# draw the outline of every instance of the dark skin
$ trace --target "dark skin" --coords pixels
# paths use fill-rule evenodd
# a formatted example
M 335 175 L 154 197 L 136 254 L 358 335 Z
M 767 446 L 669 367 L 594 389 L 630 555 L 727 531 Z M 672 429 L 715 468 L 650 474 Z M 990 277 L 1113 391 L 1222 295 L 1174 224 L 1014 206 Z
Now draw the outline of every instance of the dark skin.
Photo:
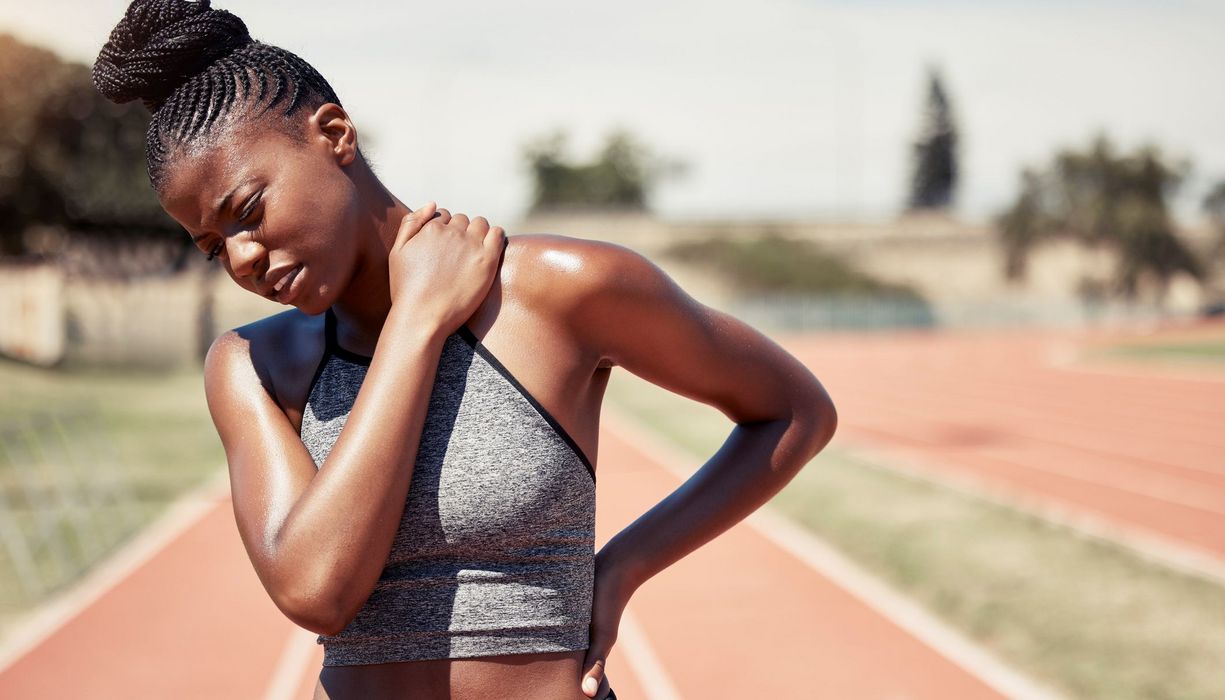
M 221 335 L 210 350 L 204 373 L 209 406 L 228 457 L 236 522 L 258 575 L 278 607 L 297 624 L 320 634 L 337 634 L 355 616 L 377 580 L 399 523 L 441 343 L 463 323 L 566 429 L 595 464 L 600 406 L 612 367 L 618 366 L 676 393 L 717 407 L 735 424 L 722 448 L 678 489 L 611 539 L 598 553 L 589 649 L 579 651 L 322 668 L 315 698 L 605 698 L 611 687 L 604 666 L 626 605 L 641 583 L 734 525 L 773 496 L 833 438 L 837 414 L 818 378 L 781 347 L 745 323 L 695 301 L 649 260 L 617 244 L 549 234 L 516 235 L 503 250 L 504 232 L 486 221 L 425 206 L 413 212 L 383 186 L 357 154 L 357 132 L 343 107 L 328 104 L 302 114 L 302 143 L 264 122 L 237 122 L 212 145 L 174 157 L 159 196 L 163 206 L 246 290 L 271 295 L 278 279 L 290 280 L 281 300 L 294 308 Z M 374 358 L 346 426 L 323 467 L 316 469 L 298 435 L 310 380 L 323 352 L 322 311 L 334 308 L 342 347 Z M 238 190 L 218 217 L 212 207 L 238 184 Z

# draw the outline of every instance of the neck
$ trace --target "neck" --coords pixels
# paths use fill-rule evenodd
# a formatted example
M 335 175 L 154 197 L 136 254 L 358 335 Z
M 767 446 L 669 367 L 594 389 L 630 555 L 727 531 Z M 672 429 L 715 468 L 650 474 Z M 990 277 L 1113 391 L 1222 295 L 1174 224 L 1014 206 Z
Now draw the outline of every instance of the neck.
M 358 259 L 353 276 L 341 296 L 332 307 L 347 334 L 359 336 L 363 345 L 373 347 L 390 310 L 391 300 L 388 273 L 388 256 L 403 218 L 412 211 L 381 184 L 372 173 L 366 170 L 364 181 L 358 186 L 371 194 L 364 198 L 363 207 L 366 212 L 357 232 L 359 243 Z

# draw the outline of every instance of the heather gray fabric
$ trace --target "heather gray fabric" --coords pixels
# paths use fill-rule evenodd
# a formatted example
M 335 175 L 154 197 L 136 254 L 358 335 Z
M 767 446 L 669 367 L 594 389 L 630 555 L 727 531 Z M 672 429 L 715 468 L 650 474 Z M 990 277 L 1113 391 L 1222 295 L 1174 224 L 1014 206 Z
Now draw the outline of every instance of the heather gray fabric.
M 588 648 L 594 577 L 595 480 L 592 465 L 573 440 L 465 326 L 444 342 L 403 516 L 381 578 L 355 619 L 338 635 L 316 637 L 324 647 L 324 666 L 333 666 L 522 653 L 570 651 Z M 349 413 L 371 360 L 343 349 L 335 342 L 335 318 L 329 309 L 325 322 L 327 347 L 313 379 L 300 434 L 317 466 L 322 466 Z

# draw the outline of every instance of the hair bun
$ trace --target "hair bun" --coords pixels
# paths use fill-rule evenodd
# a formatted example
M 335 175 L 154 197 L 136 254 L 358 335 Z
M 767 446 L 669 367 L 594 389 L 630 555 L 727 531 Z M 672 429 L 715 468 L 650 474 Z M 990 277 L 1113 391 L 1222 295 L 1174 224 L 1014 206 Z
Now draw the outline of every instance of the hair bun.
M 155 112 L 175 89 L 215 61 L 252 42 L 246 26 L 240 18 L 224 10 L 210 8 L 210 0 L 134 0 L 113 30 L 94 63 L 92 74 L 94 85 L 105 97 L 118 104 L 140 99 Z

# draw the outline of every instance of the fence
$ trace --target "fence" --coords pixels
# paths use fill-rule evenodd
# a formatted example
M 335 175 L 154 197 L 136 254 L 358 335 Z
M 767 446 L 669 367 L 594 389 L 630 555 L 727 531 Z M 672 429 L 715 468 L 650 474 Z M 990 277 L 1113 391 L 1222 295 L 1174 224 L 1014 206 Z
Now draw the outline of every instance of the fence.
M 727 312 L 761 328 L 791 332 L 904 328 L 982 328 L 1027 326 L 1072 327 L 1141 323 L 1192 315 L 1193 312 L 1172 312 L 1155 305 L 1114 302 L 1010 300 L 1006 299 L 929 302 L 905 298 L 758 295 L 731 300 L 724 306 Z

